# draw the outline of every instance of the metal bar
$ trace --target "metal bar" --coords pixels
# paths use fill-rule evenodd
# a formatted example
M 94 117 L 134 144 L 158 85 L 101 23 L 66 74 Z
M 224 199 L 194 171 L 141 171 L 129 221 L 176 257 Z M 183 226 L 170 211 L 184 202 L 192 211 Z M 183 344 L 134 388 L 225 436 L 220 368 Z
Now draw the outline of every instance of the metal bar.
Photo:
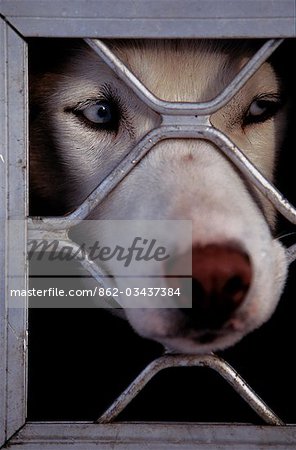
M 55 218 L 31 219 L 29 223 L 30 237 L 34 237 L 34 230 L 38 230 L 39 237 L 55 230 L 66 230 L 79 220 L 86 218 L 100 203 L 122 180 L 156 143 L 163 139 L 188 138 L 206 139 L 214 143 L 259 190 L 264 195 L 268 198 L 278 211 L 296 225 L 296 209 L 282 195 L 261 173 L 229 138 L 210 124 L 209 119 L 209 114 L 224 106 L 241 88 L 244 84 L 279 45 L 283 41 L 274 39 L 266 42 L 221 94 L 209 102 L 201 103 L 186 103 L 167 102 L 154 96 L 105 45 L 99 40 L 85 40 L 136 94 L 143 101 L 150 107 L 162 115 L 162 125 L 148 133 L 74 212 L 65 218 Z M 152 362 L 133 382 L 98 420 L 101 424 L 112 421 L 156 373 L 165 368 L 180 366 L 206 366 L 216 371 L 227 380 L 240 395 L 267 423 L 275 425 L 282 425 L 283 423 L 226 362 L 213 355 L 199 356 L 167 355 Z M 102 275 L 98 267 L 91 261 L 86 260 L 85 267 L 101 285 Z M 290 262 L 296 258 L 296 252 L 292 247 L 286 251 Z M 69 243 L 67 238 L 66 242 L 61 240 L 60 244 Z
M 125 0 L 119 2 L 115 0 L 95 0 L 86 2 L 79 0 L 28 0 L 0 0 L 0 11 L 6 21 L 16 28 L 22 36 L 33 37 L 70 37 L 131 38 L 256 38 L 295 37 L 295 0 L 222 0 Z
M 94 208 L 96 208 L 101 202 L 122 180 L 158 141 L 166 138 L 166 128 L 162 127 L 153 130 L 146 134 L 143 138 L 118 165 L 88 197 L 74 212 L 63 218 L 58 217 L 50 218 L 33 218 L 29 219 L 29 230 L 49 230 L 66 229 L 72 226 L 73 221 L 77 224 L 77 219 L 82 220 L 86 218 Z M 30 234 L 30 238 L 34 238 L 34 235 Z
M 110 278 L 105 270 L 97 265 L 93 260 L 89 258 L 87 252 L 83 252 L 78 244 L 70 240 L 58 240 L 57 250 L 62 249 L 67 246 L 71 246 L 75 254 L 75 258 L 79 259 L 80 263 L 85 269 L 98 283 L 98 284 L 106 289 L 114 286 L 109 283 Z M 106 305 L 110 305 L 107 302 Z
M 287 258 L 288 264 L 290 264 L 296 260 L 296 244 L 294 244 L 290 246 L 286 251 Z
M 262 20 L 268 18 L 291 18 L 295 16 L 295 5 L 293 0 L 284 0 L 280 2 L 273 0 L 245 0 L 241 1 L 235 0 L 204 0 L 169 0 L 170 9 L 166 1 L 152 0 L 125 0 L 121 2 L 117 0 L 108 0 L 90 1 L 86 4 L 80 0 L 51 0 L 49 5 L 48 0 L 1 0 L 0 3 L 3 15 L 10 17 L 26 18 L 31 17 L 53 19 L 63 18 L 64 20 L 68 18 L 85 19 L 95 18 L 102 19 L 130 19 L 172 19 L 176 20 L 193 18 L 204 19 L 217 19 L 221 21 L 225 19 L 240 19 L 257 18 Z
M 273 425 L 285 425 L 275 414 L 246 383 L 240 375 L 225 361 L 215 355 L 182 355 L 166 354 L 150 363 L 126 389 L 100 417 L 95 423 L 108 423 L 112 422 L 155 375 L 162 370 L 173 367 L 188 367 L 199 366 L 211 368 L 220 374 L 236 391 L 263 420 L 267 423 Z
M 6 275 L 5 271 L 6 263 L 6 249 L 7 245 L 5 240 L 7 229 L 7 200 L 8 196 L 7 187 L 7 160 L 8 154 L 7 149 L 8 145 L 7 124 L 7 32 L 7 25 L 4 21 L 0 19 L 0 99 L 0 153 L 1 157 L 0 164 L 0 222 L 1 226 L 0 245 L 0 296 L 1 300 L 0 305 L 0 378 L 0 448 L 6 440 L 7 391 L 6 387 L 7 381 L 7 322 L 8 308 L 6 294 Z
M 32 230 L 33 225 L 39 229 L 64 229 L 71 226 L 71 221 L 79 219 L 85 219 L 90 213 L 118 184 L 132 169 L 139 160 L 161 139 L 172 137 L 190 137 L 199 138 L 204 137 L 202 130 L 196 126 L 201 123 L 202 116 L 192 117 L 191 112 L 209 111 L 215 103 L 215 110 L 229 100 L 233 94 L 233 88 L 238 89 L 262 63 L 280 44 L 283 40 L 268 40 L 242 70 L 229 86 L 213 101 L 205 103 L 187 103 L 165 102 L 156 98 L 102 42 L 97 40 L 86 40 L 88 44 L 103 56 L 105 60 L 132 89 L 146 102 L 152 102 L 152 106 L 157 109 L 160 103 L 160 108 L 165 110 L 168 115 L 162 117 L 164 122 L 179 111 L 187 117 L 174 116 L 179 126 L 163 127 L 150 131 L 137 145 L 119 164 L 76 210 L 65 218 L 56 218 L 37 220 L 32 219 L 29 225 Z M 296 210 L 282 195 L 255 167 L 231 141 L 221 131 L 208 127 L 204 127 L 208 134 L 208 138 L 217 145 L 221 145 L 223 151 L 272 203 L 278 211 L 293 223 L 296 223 Z M 192 125 L 187 130 L 182 126 L 182 119 L 186 123 L 190 119 Z M 203 120 L 208 121 L 208 115 Z M 179 109 L 175 107 L 179 104 Z M 188 109 L 188 105 L 193 106 Z
M 274 39 L 268 40 L 246 64 L 235 77 L 219 95 L 211 101 L 198 103 L 188 102 L 170 102 L 158 98 L 147 88 L 143 84 L 127 67 L 108 47 L 105 43 L 98 39 L 84 39 L 87 43 L 104 61 L 133 91 L 144 103 L 155 111 L 161 114 L 174 115 L 192 115 L 196 114 L 203 115 L 209 115 L 221 108 L 231 100 L 242 87 L 258 69 L 262 64 L 276 49 L 283 41 L 283 39 Z
M 180 126 L 171 125 L 160 127 L 149 132 L 118 165 L 74 212 L 63 218 L 56 217 L 52 218 L 33 218 L 29 219 L 30 238 L 33 238 L 32 230 L 43 230 L 66 229 L 73 226 L 73 221 L 81 220 L 85 219 L 125 177 L 156 143 L 163 139 L 188 138 L 205 139 L 209 140 L 221 148 L 223 152 L 256 186 L 270 201 L 279 212 L 291 222 L 296 224 L 296 209 L 275 187 L 272 183 L 268 181 L 254 165 L 230 139 L 225 134 L 211 126 Z
M 54 252 L 62 251 L 66 247 L 70 246 L 74 254 L 73 259 L 77 259 L 86 271 L 96 280 L 99 285 L 105 289 L 115 287 L 112 283 L 112 279 L 106 271 L 95 263 L 94 260 L 90 259 L 86 250 L 82 250 L 78 244 L 70 239 L 65 231 L 41 231 L 33 232 L 34 240 L 39 241 L 45 240 L 46 242 L 45 252 L 49 252 L 53 250 L 50 246 L 49 241 L 57 242 Z M 104 297 L 100 297 L 101 307 L 111 308 L 109 307 L 121 308 L 120 299 L 110 301 L 111 299 L 106 300 Z M 30 239 L 27 243 L 30 244 Z
M 9 292 L 11 288 L 25 290 L 27 286 L 25 277 L 17 278 L 12 275 L 16 271 L 26 275 L 26 222 L 22 220 L 22 227 L 17 227 L 14 219 L 24 219 L 27 215 L 26 189 L 27 185 L 26 162 L 28 143 L 26 114 L 27 110 L 27 89 L 26 44 L 20 36 L 0 19 L 0 126 L 0 153 L 2 157 L 0 161 L 0 219 L 1 231 L 0 242 L 0 264 L 1 268 L 0 283 L 0 377 L 1 381 L 0 394 L 0 446 L 24 424 L 26 416 L 27 356 L 26 336 L 27 330 L 27 299 L 23 297 L 17 299 L 17 309 L 14 309 Z M 19 257 L 15 258 L 18 250 Z
M 206 130 L 204 137 L 219 146 L 219 147 L 223 152 L 236 166 L 260 191 L 273 205 L 280 213 L 292 223 L 296 225 L 296 209 L 281 193 L 273 184 L 266 179 L 266 178 L 242 152 L 224 133 L 214 128 L 210 128 Z
M 296 450 L 296 427 L 291 425 L 283 427 L 279 426 L 255 425 L 231 423 L 217 423 L 213 424 L 205 423 L 190 423 L 186 422 L 160 423 L 151 422 L 145 423 L 134 422 L 124 423 L 116 423 L 109 425 L 100 425 L 89 422 L 35 422 L 27 423 L 9 442 L 9 449 L 26 450 L 130 450 L 230 450 Z
M 6 20 L 25 37 L 68 38 L 95 37 L 99 38 L 124 39 L 131 38 L 135 39 L 148 38 L 152 39 L 159 38 L 165 39 L 194 38 L 211 38 L 215 39 L 248 38 L 290 38 L 295 38 L 295 18 L 291 17 L 277 18 L 229 18 L 223 19 L 219 17 L 215 18 L 161 19 L 154 18 L 150 19 L 144 18 L 134 19 L 108 18 L 104 19 L 96 18 L 65 18 L 61 16 L 56 18 L 26 17 L 19 17 L 7 16 Z

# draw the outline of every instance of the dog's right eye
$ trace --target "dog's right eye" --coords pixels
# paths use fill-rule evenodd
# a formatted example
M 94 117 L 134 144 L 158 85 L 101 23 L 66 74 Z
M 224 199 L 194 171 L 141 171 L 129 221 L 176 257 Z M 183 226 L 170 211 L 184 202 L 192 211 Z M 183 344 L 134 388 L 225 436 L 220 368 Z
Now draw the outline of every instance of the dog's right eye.
M 65 112 L 72 112 L 89 128 L 101 131 L 117 132 L 119 127 L 119 109 L 116 103 L 112 101 L 103 100 L 97 101 L 92 101 L 88 100 L 88 101 L 78 105 L 73 109 L 67 108 Z

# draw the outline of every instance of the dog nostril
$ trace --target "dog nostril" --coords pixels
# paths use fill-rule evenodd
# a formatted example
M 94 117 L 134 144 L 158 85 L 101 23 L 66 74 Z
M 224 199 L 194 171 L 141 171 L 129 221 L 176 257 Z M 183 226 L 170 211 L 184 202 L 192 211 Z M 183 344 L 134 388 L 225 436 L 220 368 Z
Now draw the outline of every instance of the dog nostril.
M 200 330 L 204 329 L 209 330 L 217 329 L 223 325 L 230 318 L 232 314 L 243 302 L 249 289 L 252 277 L 252 273 L 250 261 L 247 255 L 242 251 L 235 247 L 210 244 L 203 247 L 195 246 L 192 251 L 192 308 L 182 308 L 181 310 L 193 327 Z
M 234 305 L 239 305 L 243 300 L 249 288 L 249 283 L 244 280 L 243 278 L 238 275 L 236 275 L 227 280 L 225 285 L 223 289 L 223 295 L 230 298 Z

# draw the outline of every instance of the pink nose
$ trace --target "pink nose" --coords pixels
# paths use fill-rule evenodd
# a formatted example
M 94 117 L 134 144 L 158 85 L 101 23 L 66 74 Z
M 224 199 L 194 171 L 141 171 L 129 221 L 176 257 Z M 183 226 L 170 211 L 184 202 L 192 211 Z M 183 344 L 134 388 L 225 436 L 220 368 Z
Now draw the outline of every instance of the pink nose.
M 225 245 L 211 244 L 203 247 L 195 246 L 192 250 L 192 308 L 183 308 L 182 311 L 189 320 L 190 325 L 199 330 L 210 329 L 212 330 L 220 327 L 231 317 L 233 312 L 243 303 L 251 283 L 252 275 L 252 271 L 250 261 L 247 254 L 237 248 Z M 182 264 L 182 256 L 179 261 L 175 259 L 174 264 Z

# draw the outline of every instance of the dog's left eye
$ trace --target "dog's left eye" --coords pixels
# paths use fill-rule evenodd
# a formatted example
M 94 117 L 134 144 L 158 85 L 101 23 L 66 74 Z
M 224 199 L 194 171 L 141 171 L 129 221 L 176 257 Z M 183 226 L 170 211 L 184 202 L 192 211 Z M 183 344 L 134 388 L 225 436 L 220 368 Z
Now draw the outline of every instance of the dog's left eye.
M 282 103 L 277 96 L 273 98 L 258 98 L 253 101 L 250 106 L 245 117 L 245 125 L 251 124 L 262 123 L 266 121 L 275 115 L 280 108 Z

